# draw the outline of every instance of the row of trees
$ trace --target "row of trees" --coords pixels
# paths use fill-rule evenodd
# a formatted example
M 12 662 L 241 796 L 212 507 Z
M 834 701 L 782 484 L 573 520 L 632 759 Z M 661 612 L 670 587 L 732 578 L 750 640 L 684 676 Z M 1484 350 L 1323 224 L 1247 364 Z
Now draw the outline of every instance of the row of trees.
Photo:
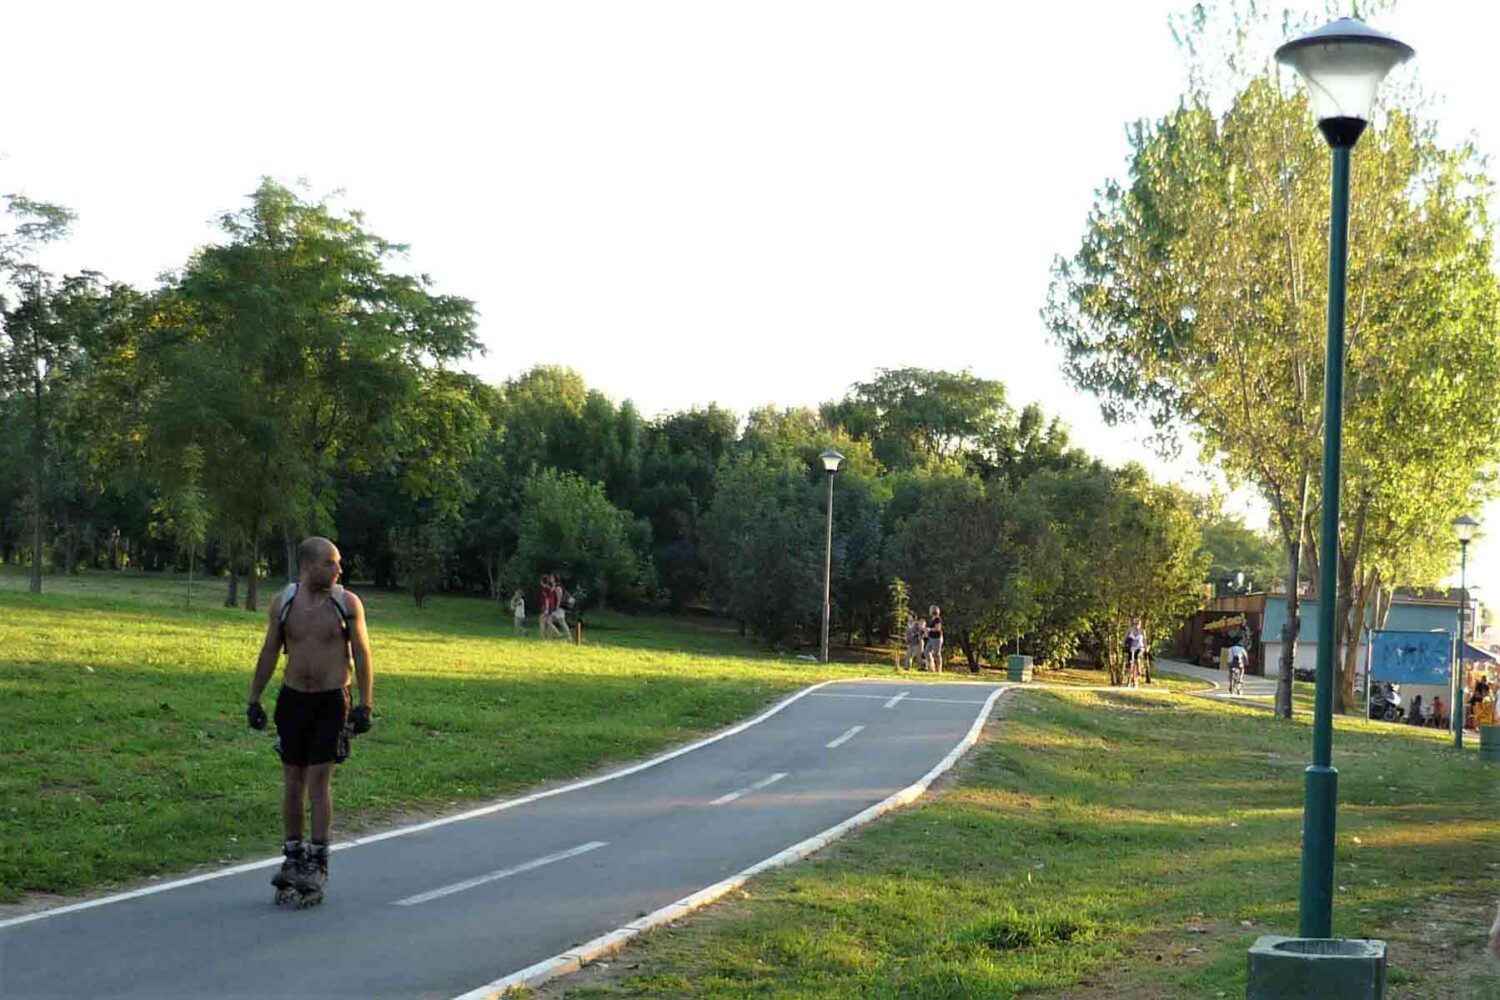
M 714 406 L 645 420 L 628 401 L 618 405 L 565 369 L 541 366 L 494 387 L 456 369 L 476 349 L 473 306 L 395 268 L 402 248 L 368 232 L 361 218 L 266 181 L 243 210 L 222 218 L 224 241 L 201 249 L 159 287 L 146 292 L 88 273 L 57 278 L 34 266 L 36 244 L 63 235 L 70 218 L 62 209 L 13 198 L 5 253 L 0 431 L 0 554 L 10 563 L 30 556 L 35 590 L 44 560 L 65 573 L 88 567 L 202 567 L 225 583 L 225 603 L 255 608 L 262 576 L 291 574 L 295 540 L 312 531 L 338 538 L 354 577 L 409 587 L 419 602 L 434 588 L 503 595 L 557 569 L 592 603 L 713 608 L 777 644 L 811 635 L 821 603 L 824 484 L 816 455 L 832 444 L 850 457 L 837 485 L 834 623 L 851 643 L 902 628 L 910 602 L 941 604 L 971 665 L 1016 644 L 1058 661 L 1088 647 L 1109 654 L 1127 617 L 1142 613 L 1165 626 L 1192 602 L 1205 562 L 1197 527 L 1202 501 L 1151 482 L 1141 469 L 1109 470 L 1069 445 L 1063 429 L 1034 406 L 1015 412 L 998 382 L 920 369 L 885 371 L 817 410 L 764 408 L 741 418 Z
M 1341 660 L 1336 696 L 1341 707 L 1352 703 L 1358 632 L 1372 608 L 1381 622 L 1394 587 L 1433 583 L 1454 566 L 1456 551 L 1448 524 L 1493 496 L 1500 437 L 1500 289 L 1495 275 L 1490 181 L 1472 144 L 1445 145 L 1416 95 L 1397 93 L 1353 155 L 1345 390 L 1343 497 L 1337 566 L 1319 566 L 1325 320 L 1327 304 L 1328 152 L 1302 94 L 1270 61 L 1266 38 L 1286 33 L 1252 3 L 1226 10 L 1199 7 L 1177 27 L 1192 63 L 1194 86 L 1170 115 L 1132 126 L 1129 178 L 1102 187 L 1077 254 L 1057 261 L 1046 317 L 1075 384 L 1099 394 L 1108 418 L 1148 415 L 1173 441 L 1179 428 L 1195 437 L 1205 458 L 1265 498 L 1284 554 L 1282 571 L 1292 602 L 1283 644 L 1279 709 L 1290 715 L 1290 666 L 1298 634 L 1298 583 L 1338 574 Z

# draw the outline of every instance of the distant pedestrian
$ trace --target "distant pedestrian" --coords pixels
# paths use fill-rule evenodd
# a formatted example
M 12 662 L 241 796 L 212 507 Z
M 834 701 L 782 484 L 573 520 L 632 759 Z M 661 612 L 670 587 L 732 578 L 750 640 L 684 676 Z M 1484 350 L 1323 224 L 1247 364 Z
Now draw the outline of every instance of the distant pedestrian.
M 941 673 L 943 665 L 943 627 L 940 606 L 932 605 L 929 609 L 929 613 L 926 621 L 925 662 L 928 670 Z
M 1430 715 L 1429 724 L 1434 727 L 1441 728 L 1447 726 L 1446 706 L 1439 695 L 1434 695 Z
M 552 624 L 559 638 L 571 638 L 570 627 L 567 620 L 567 611 L 573 607 L 574 602 L 572 597 L 562 585 L 556 574 L 552 576 L 555 599 L 555 604 L 552 614 Z
M 1146 634 L 1143 628 L 1141 618 L 1133 618 L 1126 635 L 1125 648 L 1127 663 L 1127 684 L 1132 687 L 1138 687 L 1141 679 L 1141 662 L 1144 656 L 1146 645 Z
M 510 602 L 510 607 L 513 614 L 514 634 L 519 637 L 523 629 L 525 617 L 525 600 L 523 590 L 517 586 Z
M 922 665 L 925 670 L 924 649 L 926 638 L 927 624 L 925 618 L 913 617 L 908 624 L 905 634 L 905 655 L 901 663 L 904 668 L 913 670 L 917 669 L 918 662 L 923 660 Z
M 561 634 L 555 624 L 554 613 L 557 608 L 557 593 L 553 576 L 548 574 L 540 577 L 540 592 L 541 610 L 539 616 L 539 629 L 540 637 L 544 640 Z
M 1414 696 L 1408 709 L 1405 721 L 1409 724 L 1419 726 L 1425 725 L 1426 721 L 1423 704 L 1422 695 L 1418 694 Z

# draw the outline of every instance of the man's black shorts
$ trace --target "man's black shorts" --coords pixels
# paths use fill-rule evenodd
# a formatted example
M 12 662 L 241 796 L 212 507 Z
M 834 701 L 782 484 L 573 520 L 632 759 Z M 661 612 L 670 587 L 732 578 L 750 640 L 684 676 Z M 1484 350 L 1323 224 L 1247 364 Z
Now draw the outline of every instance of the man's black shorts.
M 274 714 L 278 737 L 278 751 L 285 765 L 308 766 L 333 762 L 340 763 L 348 757 L 348 732 L 346 726 L 349 709 L 347 689 L 342 688 L 318 692 L 306 692 L 282 685 L 277 697 Z

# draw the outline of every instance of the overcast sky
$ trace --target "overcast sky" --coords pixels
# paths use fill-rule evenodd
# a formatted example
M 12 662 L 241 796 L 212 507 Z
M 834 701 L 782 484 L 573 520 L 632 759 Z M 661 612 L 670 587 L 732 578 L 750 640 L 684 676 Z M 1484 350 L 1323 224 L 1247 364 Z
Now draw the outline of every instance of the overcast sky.
M 478 304 L 486 354 L 471 367 L 496 382 L 541 361 L 567 364 L 616 399 L 632 398 L 647 415 L 715 402 L 742 413 L 758 404 L 807 405 L 834 398 L 881 366 L 960 368 L 1005 381 L 1016 404 L 1036 401 L 1071 424 L 1077 442 L 1113 462 L 1142 459 L 1161 477 L 1203 486 L 1186 461 L 1166 465 L 1148 453 L 1136 428 L 1106 428 L 1093 399 L 1068 387 L 1039 320 L 1053 255 L 1075 250 L 1096 188 L 1125 168 L 1125 123 L 1169 112 L 1185 84 L 1167 16 L 1187 4 L 1152 0 L 1014 5 L 991 2 L 682 2 L 400 3 L 82 3 L 10 4 L 0 48 L 0 190 L 64 203 L 80 214 L 72 238 L 44 260 L 55 271 L 90 267 L 145 287 L 214 235 L 214 216 L 241 207 L 263 174 L 343 197 L 382 236 L 411 244 L 410 265 Z M 1474 133 L 1489 152 L 1500 148 L 1494 39 L 1500 35 L 1500 7 L 1477 0 L 1407 0 L 1405 8 L 1374 23 L 1417 47 L 1416 73 L 1443 100 L 1434 110 L 1451 137 Z M 1500 595 L 1500 543 L 1476 545 L 1470 573 Z

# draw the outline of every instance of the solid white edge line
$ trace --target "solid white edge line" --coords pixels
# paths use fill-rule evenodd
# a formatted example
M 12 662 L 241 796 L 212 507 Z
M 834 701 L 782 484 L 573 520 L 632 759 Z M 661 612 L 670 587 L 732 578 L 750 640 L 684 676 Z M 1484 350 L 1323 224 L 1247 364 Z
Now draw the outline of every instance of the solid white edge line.
M 886 701 L 883 707 L 887 709 L 893 708 L 897 704 L 908 696 L 911 693 L 908 691 L 902 691 Z
M 1008 684 L 997 687 L 988 698 L 967 733 L 941 762 L 915 783 L 837 825 L 786 849 L 732 876 L 661 908 L 622 927 L 553 957 L 507 975 L 452 999 L 455 1000 L 499 1000 L 510 990 L 519 986 L 534 987 L 556 977 L 570 973 L 617 950 L 638 933 L 676 920 L 736 889 L 756 874 L 800 860 L 838 839 L 851 830 L 921 796 L 936 778 L 951 768 L 965 751 L 976 742 L 996 699 L 1014 688 Z
M 337 843 L 329 850 L 338 851 L 424 831 L 448 824 L 476 818 L 637 773 L 736 734 L 771 717 L 796 701 L 831 684 L 863 680 L 863 678 L 835 678 L 812 685 L 790 695 L 757 716 L 715 734 L 659 756 L 614 772 L 514 799 L 500 801 L 455 815 Z M 0 921 L 0 929 L 158 893 L 203 882 L 279 865 L 283 859 L 279 855 L 273 857 L 129 891 L 43 910 Z
M 391 905 L 404 906 L 417 905 L 533 870 L 607 846 L 608 842 L 592 841 L 566 850 L 530 860 L 519 864 L 393 901 Z
M 831 749 L 839 747 L 865 728 L 863 725 L 857 725 L 852 727 L 844 733 L 825 745 L 825 748 Z

